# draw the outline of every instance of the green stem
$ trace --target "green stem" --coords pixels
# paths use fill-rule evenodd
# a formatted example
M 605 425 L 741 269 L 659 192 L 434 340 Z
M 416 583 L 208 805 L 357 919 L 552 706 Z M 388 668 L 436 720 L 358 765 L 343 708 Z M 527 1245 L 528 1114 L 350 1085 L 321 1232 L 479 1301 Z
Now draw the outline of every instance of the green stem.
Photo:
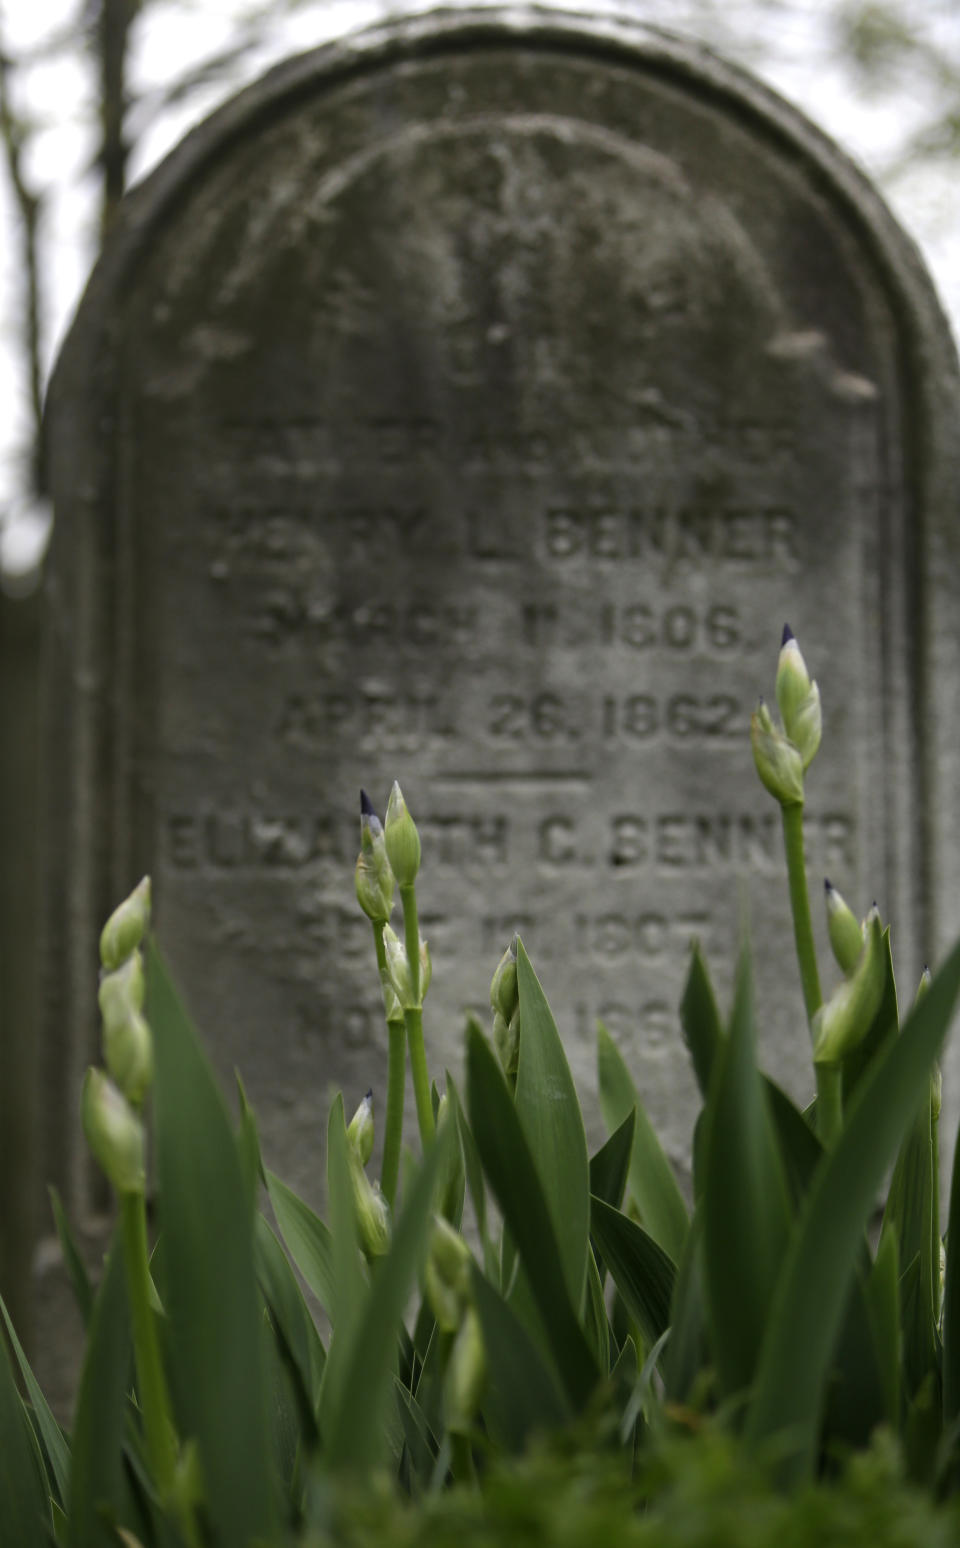
M 842 1066 L 838 1063 L 815 1063 L 817 1090 L 816 1115 L 817 1133 L 825 1149 L 830 1150 L 839 1139 L 843 1126 L 842 1099 Z
M 403 1018 L 388 1018 L 388 1075 L 386 1116 L 381 1173 L 381 1189 L 392 1209 L 394 1204 L 398 1182 L 402 1135 L 405 1083 L 406 1036 Z M 373 929 L 377 960 L 381 983 L 385 985 L 388 981 L 383 922 L 373 921 Z
M 398 1181 L 401 1146 L 405 1088 L 406 1035 L 404 1021 L 395 1019 L 387 1021 L 389 1048 L 387 1105 L 381 1173 L 381 1189 L 392 1209 L 394 1204 Z
M 169 1499 L 173 1487 L 176 1469 L 176 1445 L 171 1406 L 163 1372 L 153 1312 L 150 1303 L 145 1201 L 141 1193 L 130 1192 L 120 1195 L 122 1240 L 132 1323 L 139 1402 L 143 1416 L 147 1447 L 160 1499 Z
M 410 1062 L 421 1142 L 425 1152 L 433 1140 L 435 1129 L 423 1035 L 422 1012 L 420 1008 L 409 1008 L 404 1011 L 405 1026 L 410 1055 Z
M 808 1023 L 812 1026 L 813 1019 L 822 1002 L 822 998 L 815 951 L 807 885 L 803 837 L 803 806 L 799 802 L 781 807 L 796 951 Z
M 403 913 L 405 948 L 410 974 L 412 998 L 414 1004 L 420 1004 L 420 940 L 418 918 L 414 882 L 399 888 Z

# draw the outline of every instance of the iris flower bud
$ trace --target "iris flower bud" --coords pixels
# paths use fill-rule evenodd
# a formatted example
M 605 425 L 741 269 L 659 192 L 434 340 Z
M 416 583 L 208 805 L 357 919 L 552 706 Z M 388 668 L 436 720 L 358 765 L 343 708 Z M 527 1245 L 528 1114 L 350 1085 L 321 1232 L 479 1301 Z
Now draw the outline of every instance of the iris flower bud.
M 470 1299 L 470 1276 L 471 1254 L 464 1239 L 444 1218 L 437 1216 L 434 1221 L 425 1271 L 425 1289 L 435 1318 L 442 1331 L 454 1332 L 459 1328 Z
M 885 978 L 883 932 L 877 910 L 873 908 L 868 915 L 864 927 L 864 943 L 855 968 L 840 984 L 828 1000 L 820 1008 L 813 1019 L 814 1059 L 816 1063 L 837 1063 L 856 1048 L 868 1031 L 881 1003 Z
M 357 860 L 355 872 L 355 890 L 360 907 L 374 923 L 384 923 L 389 919 L 393 903 L 395 880 L 387 855 L 383 827 L 365 791 L 361 790 L 361 850 Z
M 784 806 L 804 804 L 803 764 L 800 752 L 774 722 L 762 699 L 751 718 L 750 733 L 755 763 L 760 779 L 769 792 Z
M 81 1113 L 83 1129 L 90 1149 L 115 1189 L 120 1193 L 143 1193 L 145 1188 L 145 1143 L 143 1123 L 126 1098 L 113 1082 L 99 1070 L 90 1067 L 84 1079 L 81 1097 Z
M 350 1172 L 358 1234 L 361 1248 L 368 1259 L 385 1254 L 389 1249 L 391 1232 L 389 1206 L 377 1183 L 371 1184 L 365 1172 L 356 1160 L 352 1158 Z
M 384 825 L 384 837 L 389 863 L 398 885 L 402 888 L 414 883 L 420 867 L 421 845 L 418 831 L 402 794 L 399 783 L 395 781 L 389 798 Z
M 807 769 L 819 747 L 822 733 L 822 722 L 819 690 L 817 684 L 811 680 L 797 642 L 788 625 L 784 629 L 776 679 L 776 697 L 786 736 L 800 753 L 803 771 Z
M 411 976 L 405 947 L 393 929 L 388 924 L 384 929 L 383 937 L 389 981 L 403 1009 L 418 1008 L 413 996 Z M 427 992 L 432 976 L 432 965 L 427 944 L 421 937 L 419 944 L 420 968 L 420 1005 Z
M 857 964 L 864 944 L 864 937 L 861 925 L 836 888 L 826 879 L 824 885 L 829 940 L 837 963 L 845 974 L 851 973 Z
M 352 1151 L 362 1167 L 366 1166 L 372 1154 L 374 1141 L 373 1094 L 371 1089 L 367 1093 L 357 1108 L 347 1128 L 347 1139 Z
M 100 940 L 100 954 L 103 967 L 109 971 L 115 970 L 133 953 L 143 940 L 149 927 L 151 902 L 151 884 L 149 876 L 145 876 L 131 894 L 111 915 L 104 926 Z
M 490 1001 L 492 1009 L 498 1012 L 508 1024 L 519 1007 L 518 975 L 517 970 L 517 950 L 518 938 L 516 934 L 497 965 L 490 987 Z
M 487 1364 L 480 1322 L 476 1310 L 470 1305 L 465 1314 L 451 1352 L 444 1383 L 444 1415 L 448 1430 L 453 1433 L 470 1433 L 483 1393 L 487 1372 Z

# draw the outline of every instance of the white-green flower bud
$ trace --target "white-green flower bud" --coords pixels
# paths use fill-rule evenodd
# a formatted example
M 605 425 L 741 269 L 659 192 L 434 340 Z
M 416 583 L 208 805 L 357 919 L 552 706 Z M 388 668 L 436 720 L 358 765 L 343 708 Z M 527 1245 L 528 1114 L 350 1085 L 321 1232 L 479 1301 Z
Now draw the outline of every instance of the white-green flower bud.
M 461 1201 L 464 1176 L 464 1165 L 459 1136 L 454 1129 L 453 1143 L 446 1147 L 444 1163 L 438 1176 L 435 1191 L 438 1213 L 446 1219 L 451 1220 Z M 440 1099 L 436 1115 L 436 1130 L 439 1134 L 447 1120 L 450 1104 L 446 1091 Z
M 829 941 L 836 961 L 845 974 L 850 974 L 858 962 L 864 943 L 863 927 L 837 890 L 827 878 L 824 884 Z
M 102 1043 L 105 1062 L 112 1078 L 130 1103 L 139 1108 L 153 1080 L 154 1068 L 154 1054 L 151 1030 L 141 1012 L 131 1008 L 126 1016 L 116 1016 L 104 1021 Z
M 347 1128 L 348 1143 L 361 1166 L 365 1168 L 372 1154 L 374 1143 L 373 1095 L 371 1088 L 366 1094 L 356 1110 Z
M 351 1153 L 350 1175 L 354 1200 L 355 1216 L 361 1249 L 368 1259 L 385 1254 L 389 1248 L 391 1232 L 389 1206 L 378 1185 L 371 1183 L 355 1156 Z
M 93 1067 L 87 1070 L 82 1087 L 81 1104 L 82 1123 L 86 1139 L 91 1151 L 118 1193 L 143 1193 L 145 1188 L 145 1143 L 143 1123 L 123 1094 L 105 1074 Z
M 500 1013 L 506 1022 L 510 1022 L 519 1005 L 517 958 L 518 937 L 515 935 L 498 963 L 490 986 L 490 1002 L 493 1010 Z
M 751 718 L 751 741 L 756 768 L 764 787 L 784 806 L 804 804 L 803 765 L 800 753 L 794 745 L 774 723 L 762 699 Z
M 419 1002 L 414 999 L 410 970 L 405 947 L 393 929 L 388 924 L 384 929 L 383 937 L 389 982 L 393 989 L 402 1008 L 407 1009 L 416 1008 L 421 1005 L 429 987 L 432 976 L 432 964 L 427 944 L 421 936 L 419 940 L 420 986 Z
M 115 970 L 139 947 L 149 928 L 151 903 L 151 884 L 149 876 L 145 876 L 130 895 L 113 912 L 104 926 L 100 940 L 100 956 L 103 967 L 109 971 Z
M 384 825 L 384 837 L 387 856 L 394 876 L 401 889 L 414 883 L 420 867 L 421 845 L 418 831 L 404 799 L 399 784 L 395 781 L 389 798 Z
M 441 1330 L 454 1333 L 460 1326 L 464 1312 L 470 1301 L 470 1276 L 471 1254 L 462 1236 L 443 1217 L 435 1216 L 425 1271 L 425 1286 L 431 1309 Z
M 487 1374 L 487 1365 L 479 1316 L 472 1306 L 467 1309 L 452 1348 L 444 1382 L 444 1415 L 448 1431 L 454 1433 L 469 1434 L 481 1401 Z
M 816 1014 L 813 1021 L 814 1059 L 816 1063 L 837 1063 L 856 1048 L 868 1031 L 881 1003 L 885 978 L 883 934 L 878 912 L 874 907 L 868 915 L 864 927 L 864 943 L 854 971 L 845 978 Z
M 98 991 L 98 1002 L 104 1022 L 124 1018 L 132 1011 L 142 1011 L 145 995 L 145 982 L 142 956 L 138 948 L 121 963 L 119 967 L 111 972 L 102 971 Z
M 516 1077 L 518 1069 L 520 1038 L 520 1014 L 518 1009 L 509 1023 L 499 1011 L 495 1012 L 493 1023 L 493 1037 L 494 1045 L 504 1073 L 508 1077 Z
M 361 849 L 355 868 L 355 890 L 360 907 L 373 922 L 384 923 L 389 919 L 393 904 L 395 880 L 387 855 L 383 827 L 365 791 L 361 790 Z
M 800 753 L 804 770 L 808 767 L 820 744 L 822 726 L 819 690 L 816 683 L 811 680 L 797 642 L 788 625 L 784 629 L 776 679 L 776 697 L 786 735 Z

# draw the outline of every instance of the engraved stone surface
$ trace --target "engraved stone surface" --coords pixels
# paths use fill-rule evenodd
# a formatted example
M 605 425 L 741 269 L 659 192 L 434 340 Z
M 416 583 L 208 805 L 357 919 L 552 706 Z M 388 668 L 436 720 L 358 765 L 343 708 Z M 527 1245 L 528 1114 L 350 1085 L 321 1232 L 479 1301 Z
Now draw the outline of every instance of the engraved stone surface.
M 86 297 L 54 382 L 50 422 L 58 519 L 52 579 L 59 635 L 51 672 L 53 741 L 48 997 L 60 1103 L 49 1127 L 47 1169 L 68 1185 L 76 1173 L 75 1089 L 95 1041 L 95 940 L 101 918 L 145 868 L 153 871 L 160 936 L 225 1082 L 238 1065 L 258 1113 L 268 1163 L 316 1198 L 327 1089 L 383 1092 L 387 1054 L 368 926 L 352 898 L 361 783 L 381 810 L 398 777 L 424 838 L 420 905 L 435 964 L 425 1018 L 431 1072 L 459 1065 L 464 1006 L 485 1009 L 491 969 L 516 927 L 538 967 L 583 1091 L 594 1089 L 594 1019 L 602 1016 L 625 1053 L 671 1156 L 684 1168 L 694 1097 L 676 1012 L 691 936 L 699 936 L 726 995 L 743 917 L 751 917 L 763 1055 L 792 1090 L 805 1090 L 809 1052 L 790 939 L 778 809 L 755 780 L 746 728 L 758 693 L 771 694 L 780 626 L 789 619 L 824 690 L 824 750 L 809 774 L 809 858 L 861 911 L 876 897 L 911 975 L 949 926 L 951 870 L 931 815 L 937 784 L 957 763 L 928 716 L 935 685 L 957 681 L 949 599 L 956 585 L 955 359 L 921 264 L 874 195 L 837 151 L 785 105 L 710 56 L 636 28 L 531 11 L 410 21 L 290 63 L 202 126 L 136 195 Z

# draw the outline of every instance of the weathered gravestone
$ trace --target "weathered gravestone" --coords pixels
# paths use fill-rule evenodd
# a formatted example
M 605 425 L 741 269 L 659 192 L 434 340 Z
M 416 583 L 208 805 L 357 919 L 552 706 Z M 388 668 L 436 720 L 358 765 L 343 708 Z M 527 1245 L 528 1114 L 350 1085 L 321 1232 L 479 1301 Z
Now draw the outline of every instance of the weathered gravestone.
M 368 927 L 352 899 L 361 783 L 381 806 L 398 776 L 424 836 L 420 901 L 436 969 L 425 1012 L 431 1071 L 458 1066 L 464 1005 L 484 1006 L 494 963 L 517 926 L 544 980 L 582 1088 L 594 1086 L 594 1021 L 602 1015 L 625 1052 L 671 1155 L 684 1166 L 694 1099 L 675 1012 L 692 936 L 699 935 L 726 991 L 745 899 L 750 902 L 764 1055 L 793 1089 L 806 1090 L 809 1051 L 792 957 L 777 808 L 755 780 L 748 740 L 749 710 L 772 683 L 781 624 L 789 619 L 824 690 L 825 748 L 809 774 L 809 858 L 862 910 L 875 898 L 893 927 L 907 983 L 957 923 L 958 857 L 950 822 L 957 768 L 957 370 L 946 326 L 919 259 L 863 177 L 798 114 L 710 54 L 631 25 L 513 9 L 411 19 L 290 62 L 213 116 L 133 196 L 88 290 L 56 373 L 49 412 L 57 527 L 50 574 L 53 606 L 46 1169 L 83 1205 L 76 1090 L 96 1047 L 96 938 L 103 917 L 143 871 L 152 871 L 160 936 L 225 1082 L 242 1070 L 271 1166 L 317 1197 L 327 1089 L 383 1092 L 387 1054 Z

